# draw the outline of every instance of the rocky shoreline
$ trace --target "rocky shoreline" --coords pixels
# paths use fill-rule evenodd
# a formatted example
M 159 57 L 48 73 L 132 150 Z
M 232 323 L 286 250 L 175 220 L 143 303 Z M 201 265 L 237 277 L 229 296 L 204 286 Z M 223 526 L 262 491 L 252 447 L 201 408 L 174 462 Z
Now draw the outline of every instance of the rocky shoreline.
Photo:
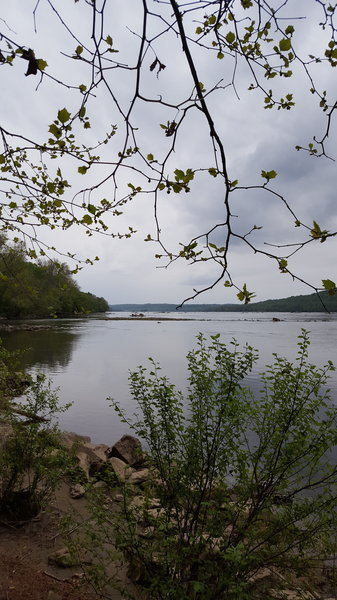
M 94 564 L 99 545 L 94 550 L 94 558 L 84 545 L 77 553 L 70 550 L 73 532 L 78 533 L 80 527 L 90 519 L 89 500 L 91 493 L 97 494 L 104 509 L 111 516 L 118 513 L 124 514 L 124 506 L 127 494 L 129 505 L 128 509 L 136 520 L 138 534 L 150 540 L 157 536 L 155 523 L 159 522 L 163 509 L 155 491 L 161 483 L 158 472 L 151 466 L 139 440 L 131 435 L 123 435 L 113 446 L 92 443 L 89 437 L 70 432 L 60 432 L 60 442 L 74 459 L 75 467 L 71 481 L 66 480 L 56 492 L 55 497 L 39 517 L 16 528 L 7 529 L 0 521 L 0 563 L 2 549 L 8 551 L 12 547 L 13 556 L 18 545 L 23 543 L 32 565 L 39 564 L 40 572 L 48 593 L 44 595 L 15 595 L 1 596 L 1 583 L 3 575 L 0 568 L 0 596 L 10 600 L 71 600 L 93 600 L 95 596 L 87 596 L 88 588 L 77 596 L 74 585 L 80 583 L 84 584 L 86 569 Z M 337 600 L 327 583 L 329 576 L 311 582 L 300 580 L 296 586 L 290 588 L 281 572 L 266 567 L 258 570 L 254 576 L 254 584 L 268 592 L 268 599 L 277 600 Z M 137 597 L 137 584 L 144 580 L 144 565 L 120 560 L 111 569 L 117 569 L 122 588 L 131 592 Z M 0 430 L 0 447 L 11 434 L 9 426 L 1 425 Z M 60 525 L 63 517 L 72 514 L 68 533 Z M 114 600 L 123 600 L 126 596 L 112 588 L 109 592 Z M 15 568 L 11 580 L 14 588 L 20 576 Z M 23 565 L 26 586 L 34 586 Z M 52 587 L 50 582 L 62 582 L 59 587 Z M 70 586 L 63 594 L 63 585 Z M 45 550 L 41 554 L 41 545 Z

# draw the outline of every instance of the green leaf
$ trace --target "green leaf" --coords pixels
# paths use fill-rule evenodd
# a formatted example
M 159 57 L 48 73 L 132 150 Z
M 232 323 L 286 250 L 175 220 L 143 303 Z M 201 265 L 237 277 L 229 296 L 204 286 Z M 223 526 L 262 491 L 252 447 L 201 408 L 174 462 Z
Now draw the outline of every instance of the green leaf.
M 248 291 L 246 285 L 247 284 L 243 284 L 243 289 L 238 292 L 237 296 L 239 300 L 244 302 L 244 304 L 248 304 L 253 297 L 255 297 L 255 293 L 251 292 Z
M 226 41 L 230 44 L 231 44 L 235 41 L 236 37 L 234 33 L 232 32 L 228 32 L 226 36 L 225 37 Z
M 82 223 L 86 224 L 87 225 L 91 225 L 93 221 L 91 216 L 89 214 L 85 214 L 87 215 L 84 215 L 82 219 Z
M 289 25 L 285 30 L 286 35 L 291 35 L 293 34 L 295 30 L 293 26 L 291 25 Z
M 79 45 L 78 45 L 75 51 L 78 56 L 82 54 L 83 50 L 83 46 Z
M 320 227 L 316 221 L 313 221 L 313 226 L 310 232 L 312 237 L 316 239 L 320 238 L 322 231 Z
M 58 120 L 63 124 L 69 121 L 71 115 L 70 114 L 66 108 L 64 108 L 58 111 Z
M 277 175 L 277 172 L 275 170 L 267 171 L 262 170 L 261 173 L 261 177 L 265 178 L 269 181 L 270 179 L 274 179 Z
M 113 45 L 113 40 L 111 36 L 109 35 L 108 35 L 105 40 L 108 45 L 111 46 Z
M 86 112 L 86 108 L 83 104 L 83 107 L 82 105 L 79 111 L 79 117 L 82 118 L 85 116 Z
M 0 164 L 4 164 L 6 161 L 6 159 L 4 155 L 2 153 L 0 156 Z
M 86 166 L 80 166 L 79 168 L 78 166 L 78 171 L 79 173 L 85 175 L 88 169 L 88 167 Z
M 280 40 L 279 44 L 279 48 L 281 52 L 285 52 L 290 50 L 291 46 L 291 39 L 289 38 L 284 38 Z
M 41 59 L 38 59 L 37 62 L 37 66 L 40 71 L 44 71 L 44 70 L 48 65 L 48 64 L 45 60 Z
M 154 157 L 152 153 L 149 153 L 147 156 L 147 160 L 149 161 L 153 161 L 154 159 Z
M 52 123 L 49 127 L 49 132 L 57 139 L 59 139 L 61 137 L 62 133 L 61 129 L 54 123 Z
M 327 280 L 322 280 L 322 283 L 325 290 L 329 292 L 327 293 L 330 295 L 335 295 L 335 294 L 337 291 L 336 283 L 333 281 L 329 279 L 325 279 Z
M 79 87 L 80 91 L 83 93 L 87 90 L 87 86 L 83 84 L 82 83 Z
M 285 273 L 287 270 L 288 263 L 286 259 L 281 259 L 277 262 L 279 263 L 279 268 L 281 272 Z

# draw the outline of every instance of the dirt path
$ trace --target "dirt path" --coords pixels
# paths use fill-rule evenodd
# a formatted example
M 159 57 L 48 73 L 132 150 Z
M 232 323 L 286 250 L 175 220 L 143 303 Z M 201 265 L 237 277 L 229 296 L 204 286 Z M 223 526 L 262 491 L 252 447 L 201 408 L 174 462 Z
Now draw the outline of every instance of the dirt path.
M 86 517 L 86 502 L 84 498 L 73 500 L 69 494 L 69 487 L 64 484 L 57 492 L 53 501 L 49 507 L 35 519 L 19 526 L 15 526 L 0 522 L 0 600 L 97 600 L 97 596 L 89 588 L 84 585 L 83 575 L 80 567 L 62 568 L 55 566 L 48 561 L 48 556 L 65 545 L 65 540 L 61 538 L 59 526 L 61 517 L 68 511 L 75 512 L 83 517 Z M 117 592 L 112 595 L 112 600 L 122 600 L 121 593 Z

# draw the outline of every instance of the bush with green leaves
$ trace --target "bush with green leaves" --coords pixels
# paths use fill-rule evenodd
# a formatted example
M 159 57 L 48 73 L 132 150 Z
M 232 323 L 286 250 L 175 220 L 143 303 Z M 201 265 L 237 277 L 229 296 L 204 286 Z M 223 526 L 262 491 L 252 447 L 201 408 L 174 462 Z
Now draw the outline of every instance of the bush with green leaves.
M 99 543 L 110 544 L 114 555 L 119 549 L 129 567 L 129 573 L 142 589 L 146 598 L 166 600 L 241 600 L 261 597 L 264 578 L 258 578 L 265 569 L 288 581 L 286 588 L 295 585 L 296 576 L 318 566 L 333 552 L 336 523 L 337 469 L 333 461 L 329 462 L 327 456 L 337 442 L 337 408 L 331 403 L 326 385 L 329 373 L 334 368 L 331 362 L 320 369 L 308 363 L 309 334 L 303 330 L 298 343 L 298 354 L 294 363 L 275 354 L 272 362 L 260 376 L 261 388 L 255 398 L 244 383 L 257 358 L 257 352 L 248 345 L 241 351 L 235 341 L 226 347 L 217 335 L 211 337 L 210 344 L 200 333 L 195 349 L 188 354 L 189 384 L 186 397 L 163 375 L 156 361 L 150 359 L 150 370 L 141 367 L 130 375 L 130 386 L 137 408 L 134 420 L 130 421 L 115 401 L 110 401 L 120 416 L 148 447 L 148 463 L 152 476 L 136 501 L 133 486 L 124 483 L 124 501 L 116 512 L 99 501 L 93 508 L 96 550 Z M 100 575 L 102 579 L 103 548 L 101 544 Z
M 0 423 L 6 432 L 5 438 L 0 446 L 0 514 L 10 518 L 22 520 L 35 516 L 46 503 L 66 472 L 69 467 L 71 459 L 68 452 L 63 448 L 60 442 L 60 433 L 56 420 L 56 415 L 68 409 L 69 405 L 60 406 L 56 392 L 51 389 L 51 383 L 40 373 L 32 381 L 24 398 L 16 404 L 9 404 L 0 414 Z
M 0 340 L 0 411 L 5 407 L 12 398 L 21 395 L 31 382 L 29 374 L 21 370 L 19 365 L 20 359 L 20 351 L 9 351 L 3 347 L 1 339 Z

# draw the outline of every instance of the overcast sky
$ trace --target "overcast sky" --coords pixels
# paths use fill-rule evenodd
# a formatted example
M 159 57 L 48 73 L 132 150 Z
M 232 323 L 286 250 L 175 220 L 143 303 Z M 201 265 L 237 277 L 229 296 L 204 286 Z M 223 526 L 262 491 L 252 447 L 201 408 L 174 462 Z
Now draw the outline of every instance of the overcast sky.
M 301 69 L 294 70 L 295 76 L 275 84 L 281 96 L 293 90 L 296 104 L 291 111 L 264 110 L 263 94 L 247 90 L 252 78 L 245 66 L 237 66 L 235 91 L 232 86 L 215 92 L 209 99 L 213 119 L 221 134 L 227 155 L 230 180 L 238 179 L 241 186 L 261 184 L 260 170 L 277 170 L 278 176 L 272 183 L 275 191 L 285 196 L 299 219 L 309 225 L 316 219 L 322 229 L 337 230 L 336 193 L 337 163 L 326 158 L 317 159 L 294 149 L 297 144 L 306 146 L 313 136 L 324 131 L 324 120 L 316 98 L 309 91 L 310 85 Z M 77 227 L 65 232 L 41 232 L 41 238 L 64 250 L 76 252 L 83 257 L 99 255 L 101 261 L 83 269 L 76 277 L 82 289 L 104 297 L 111 303 L 146 302 L 180 302 L 196 290 L 208 285 L 219 275 L 216 266 L 210 263 L 191 265 L 179 261 L 166 268 L 153 257 L 160 249 L 143 241 L 147 234 L 155 235 L 151 195 L 136 196 L 121 216 L 111 221 L 112 230 L 122 232 L 130 226 L 138 231 L 131 239 L 120 240 L 98 234 L 89 238 Z M 36 33 L 34 29 L 33 11 L 37 0 L 11 0 L 2 7 L 2 31 L 17 43 L 34 49 L 37 57 L 48 61 L 47 73 L 72 85 L 88 84 L 91 70 L 79 60 L 72 60 L 63 55 L 73 55 L 77 43 L 60 23 L 47 0 L 40 0 L 36 14 Z M 71 112 L 79 109 L 80 95 L 45 78 L 36 90 L 39 77 L 24 77 L 28 62 L 17 59 L 13 67 L 1 66 L 1 125 L 8 129 L 36 139 L 46 139 L 49 125 L 64 106 Z M 220 181 L 207 175 L 197 176 L 189 194 L 163 194 L 158 205 L 163 239 L 170 249 L 176 250 L 179 245 L 224 219 L 223 190 Z M 245 233 L 254 225 L 264 227 L 254 233 L 254 243 L 265 249 L 264 242 L 279 244 L 291 243 L 301 238 L 292 218 L 278 199 L 258 190 L 233 194 L 232 212 L 236 215 L 234 226 L 238 232 Z M 242 244 L 233 241 L 230 252 L 230 272 L 238 285 L 247 284 L 248 289 L 255 292 L 258 300 L 310 293 L 310 289 L 279 272 L 272 260 L 255 254 Z M 179 42 L 171 32 L 155 42 L 154 47 L 160 60 L 167 66 L 158 76 L 146 68 L 142 82 L 142 93 L 149 97 L 165 97 L 166 101 L 176 104 L 190 93 L 193 86 Z M 142 24 L 140 0 L 108 0 L 104 34 L 112 36 L 120 64 L 135 64 Z M 171 159 L 171 175 L 175 168 L 204 168 L 214 164 L 209 133 L 198 111 L 191 112 L 181 130 L 182 136 Z M 109 160 L 122 147 L 123 123 L 110 97 L 99 89 L 87 107 L 92 129 L 82 132 L 84 143 L 93 144 L 102 139 L 114 124 L 120 126 L 117 134 L 102 151 L 104 160 Z M 164 136 L 160 124 L 177 118 L 175 110 L 152 104 L 138 104 L 133 119 L 144 154 L 151 153 L 162 158 L 168 150 L 171 140 Z M 320 5 L 314 0 L 289 0 L 283 16 L 308 18 L 293 22 L 301 33 L 295 47 L 305 60 L 309 54 L 324 54 L 327 40 L 316 24 L 321 20 Z M 336 241 L 311 244 L 292 259 L 289 267 L 301 277 L 316 286 L 324 278 L 337 280 Z M 74 1 L 54 0 L 53 5 L 61 11 L 65 22 L 83 45 L 90 48 L 91 12 L 84 0 Z M 194 49 L 194 56 L 202 82 L 208 91 L 223 77 L 224 86 L 232 80 L 233 63 L 231 59 L 218 60 L 208 52 Z M 134 86 L 134 71 L 114 70 L 107 77 L 124 107 L 129 104 Z M 66 163 L 67 177 L 72 185 L 71 196 L 109 173 L 109 167 L 103 166 L 81 177 L 73 165 Z M 328 101 L 335 101 L 337 93 L 337 70 L 318 63 L 311 71 L 321 90 L 328 90 Z M 215 289 L 198 297 L 197 303 L 224 303 L 236 301 L 236 291 L 226 288 L 220 283 Z M 337 158 L 336 128 L 333 121 L 327 146 L 330 156 Z M 121 190 L 129 182 L 141 186 L 135 174 L 120 175 L 119 184 Z M 113 183 L 110 179 L 93 200 L 113 194 Z M 170 16 L 168 7 L 149 1 L 149 6 L 155 11 Z M 223 245 L 220 231 L 214 241 Z M 153 35 L 160 30 L 157 21 L 152 30 Z M 148 64 L 154 59 L 149 51 Z

